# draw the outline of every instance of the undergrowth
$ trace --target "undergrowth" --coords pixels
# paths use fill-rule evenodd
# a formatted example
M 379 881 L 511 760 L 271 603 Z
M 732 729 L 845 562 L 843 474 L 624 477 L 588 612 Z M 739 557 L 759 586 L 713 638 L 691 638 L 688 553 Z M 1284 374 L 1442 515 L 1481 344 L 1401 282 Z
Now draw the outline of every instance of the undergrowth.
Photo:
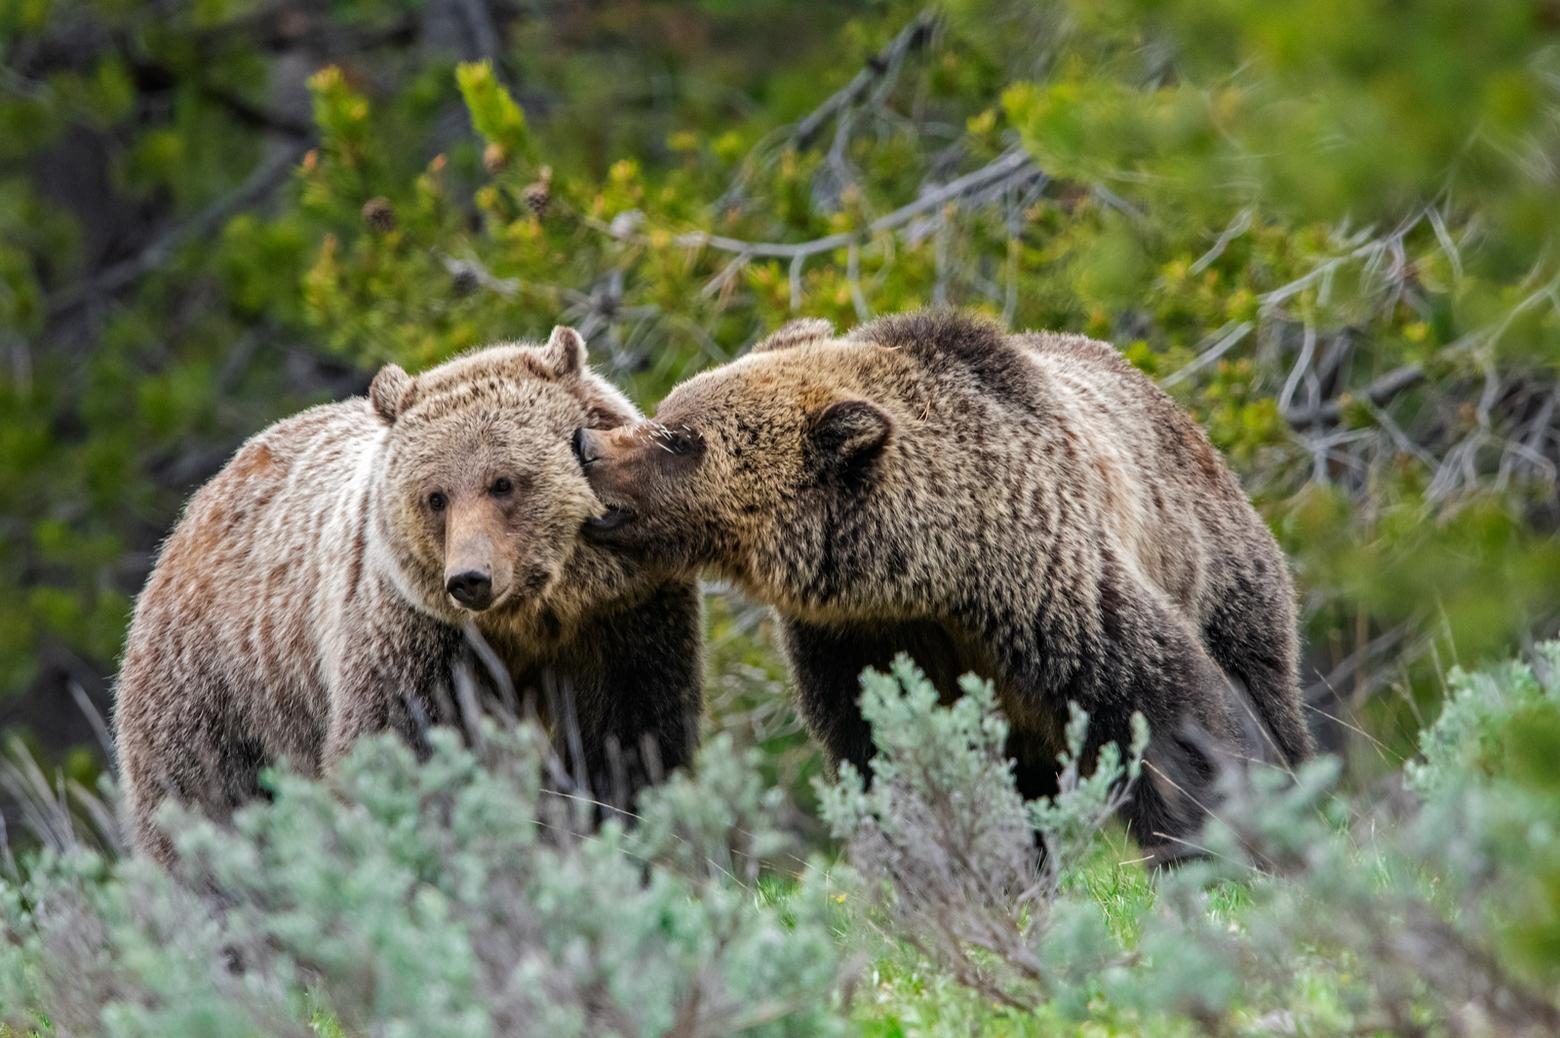
M 1560 644 L 1547 645 L 1531 661 L 1451 676 L 1452 694 L 1402 781 L 1369 797 L 1340 794 L 1336 761 L 1227 774 L 1201 857 L 1167 871 L 1149 871 L 1110 814 L 1136 778 L 1144 738 L 1093 763 L 1079 760 L 1087 718 L 1074 714 L 1057 797 L 1025 804 L 1002 754 L 1006 730 L 989 686 L 969 678 L 949 706 L 907 660 L 864 678 L 863 707 L 879 748 L 870 779 L 849 769 L 817 790 L 838 854 L 810 853 L 783 823 L 787 807 L 753 755 L 713 738 L 695 770 L 647 794 L 633 823 L 593 824 L 591 803 L 545 792 L 542 743 L 529 732 L 486 729 L 476 745 L 443 731 L 423 764 L 392 738 L 366 739 L 328 782 L 276 774 L 273 799 L 244 808 L 230 830 L 168 808 L 181 862 L 171 874 L 85 837 L 56 802 L 43 846 L 11 863 L 0 891 L 0 1021 L 10 1035 L 640 1035 L 999 1034 L 1023 1035 L 1560 1034 Z

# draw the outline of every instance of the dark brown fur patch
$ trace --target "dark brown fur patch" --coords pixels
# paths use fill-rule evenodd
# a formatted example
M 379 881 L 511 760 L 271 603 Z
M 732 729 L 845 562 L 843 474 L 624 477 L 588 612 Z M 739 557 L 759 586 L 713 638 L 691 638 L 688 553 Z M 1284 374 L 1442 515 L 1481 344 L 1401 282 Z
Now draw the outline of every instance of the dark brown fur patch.
M 903 351 L 921 361 L 932 380 L 956 378 L 961 370 L 969 373 L 986 393 L 1018 403 L 1034 404 L 1034 377 L 1019 350 L 996 322 L 966 312 L 938 309 L 881 317 L 854 330 L 848 338 Z

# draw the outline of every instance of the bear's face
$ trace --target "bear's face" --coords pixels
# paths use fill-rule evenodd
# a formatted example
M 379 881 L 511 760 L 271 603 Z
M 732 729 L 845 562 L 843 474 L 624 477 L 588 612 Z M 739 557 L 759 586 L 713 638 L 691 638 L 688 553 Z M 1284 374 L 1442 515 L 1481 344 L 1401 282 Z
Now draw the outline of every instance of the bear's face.
M 579 532 L 586 519 L 602 511 L 572 452 L 571 438 L 578 427 L 609 427 L 634 418 L 633 407 L 584 367 L 584 344 L 572 329 L 558 328 L 545 347 L 495 347 L 463 357 L 413 378 L 392 364 L 377 374 L 369 394 L 376 413 L 389 425 L 377 487 L 379 528 L 413 597 L 428 611 L 454 621 L 474 613 L 499 614 L 543 605 L 579 548 Z
M 655 418 L 605 432 L 581 431 L 576 438 L 581 464 L 606 513 L 591 519 L 585 529 L 590 539 L 685 569 L 711 565 L 740 570 L 753 567 L 755 547 L 784 550 L 787 539 L 801 544 L 841 497 L 862 491 L 890 440 L 893 424 L 884 409 L 843 387 L 828 351 L 855 348 L 831 345 L 822 334 L 809 336 L 822 322 L 806 322 L 800 330 L 788 325 L 747 357 L 683 383 L 664 400 Z

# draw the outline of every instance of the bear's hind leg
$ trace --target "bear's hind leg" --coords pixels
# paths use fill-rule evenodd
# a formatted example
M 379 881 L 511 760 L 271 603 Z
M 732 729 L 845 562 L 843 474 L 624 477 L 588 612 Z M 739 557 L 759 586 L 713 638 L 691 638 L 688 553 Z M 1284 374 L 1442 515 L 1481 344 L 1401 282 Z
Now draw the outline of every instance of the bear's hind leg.
M 260 742 L 249 733 L 241 718 L 229 709 L 233 691 L 212 680 L 190 680 L 165 686 L 177 690 L 178 703 L 162 702 L 151 707 L 135 689 L 142 675 L 131 669 L 124 678 L 117 721 L 119 762 L 124 782 L 131 843 L 167 867 L 176 860 L 171 836 L 155 821 L 160 808 L 168 798 L 197 809 L 214 820 L 225 823 L 244 802 L 265 795 L 260 783 L 260 772 L 270 763 Z M 181 724 L 158 723 L 147 711 L 180 717 Z
M 1033 708 L 1054 710 L 1058 724 L 1066 723 L 1069 701 L 1076 701 L 1090 716 L 1082 767 L 1092 770 L 1101 747 L 1115 742 L 1125 756 L 1132 739 L 1131 715 L 1141 712 L 1148 724 L 1150 737 L 1141 778 L 1130 791 L 1121 815 L 1138 842 L 1157 857 L 1173 858 L 1191 850 L 1202 821 L 1213 805 L 1220 756 L 1244 753 L 1228 680 L 1204 648 L 1193 627 L 1153 591 L 1140 586 L 1118 568 L 1107 566 L 1100 587 L 1098 622 L 1087 636 L 1070 639 L 1042 615 L 1034 626 L 1032 639 L 1008 638 L 1008 658 L 1020 686 L 1035 689 L 1047 699 Z

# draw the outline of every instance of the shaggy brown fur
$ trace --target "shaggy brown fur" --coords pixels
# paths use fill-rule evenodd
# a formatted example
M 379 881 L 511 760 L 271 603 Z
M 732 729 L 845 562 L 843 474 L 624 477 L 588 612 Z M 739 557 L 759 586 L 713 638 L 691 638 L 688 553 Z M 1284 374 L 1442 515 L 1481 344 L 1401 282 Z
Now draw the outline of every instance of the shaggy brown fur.
M 570 450 L 576 427 L 610 427 L 638 417 L 628 400 L 584 366 L 584 344 L 572 329 L 559 328 L 546 346 L 499 346 L 468 354 L 413 378 L 392 364 L 376 376 L 368 398 L 316 407 L 255 435 L 190 502 L 138 601 L 118 686 L 116 716 L 118 747 L 137 843 L 167 861 L 172 848 L 152 820 L 156 805 L 170 795 L 222 817 L 257 792 L 260 769 L 284 758 L 308 773 L 332 763 L 364 732 L 393 728 L 416 741 L 449 698 L 439 693 L 464 645 L 460 625 L 472 620 L 505 660 L 521 689 L 541 686 L 571 694 L 563 704 L 585 759 L 573 761 L 596 785 L 616 778 L 637 789 L 654 769 L 684 765 L 693 751 L 701 702 L 700 615 L 696 584 L 687 578 L 656 583 L 623 559 L 579 540 L 583 520 L 601 510 Z
M 592 487 L 612 511 L 589 524 L 593 538 L 686 568 L 710 567 L 778 609 L 806 720 L 834 759 L 865 763 L 872 746 L 856 706 L 859 672 L 907 650 L 945 690 L 959 673 L 972 669 L 994 679 L 1011 726 L 1020 783 L 1030 797 L 1051 789 L 1067 700 L 1090 711 L 1092 746 L 1128 738 L 1130 713 L 1141 710 L 1151 725 L 1150 780 L 1135 791 L 1127 821 L 1146 844 L 1182 837 L 1195 826 L 1212 768 L 1203 749 L 1238 739 L 1243 705 L 1220 669 L 1244 686 L 1284 760 L 1300 761 L 1312 748 L 1298 705 L 1294 599 L 1284 557 L 1204 434 L 1170 399 L 1108 346 L 1072 335 L 1007 335 L 990 323 L 944 311 L 879 319 L 838 340 L 824 321 L 788 325 L 749 356 L 680 385 L 661 405 L 657 420 L 578 438 Z

